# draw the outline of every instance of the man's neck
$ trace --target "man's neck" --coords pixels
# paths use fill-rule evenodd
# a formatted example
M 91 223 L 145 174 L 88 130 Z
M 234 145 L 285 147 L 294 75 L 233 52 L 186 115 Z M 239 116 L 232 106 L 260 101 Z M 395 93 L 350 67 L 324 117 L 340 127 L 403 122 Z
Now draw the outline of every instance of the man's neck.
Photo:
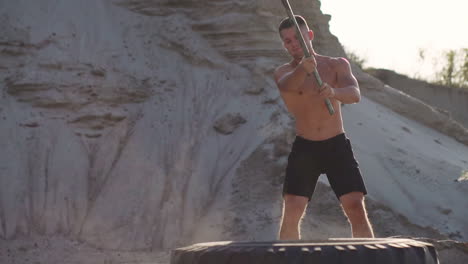
M 300 62 L 303 58 L 304 57 L 299 57 L 301 58 L 293 58 L 293 59 L 290 64 L 294 67 L 296 67 Z M 311 56 L 314 56 L 316 58 L 318 54 L 316 53 L 315 52 L 310 46 L 309 48 Z
M 312 56 L 316 57 L 317 54 L 315 52 L 311 44 L 310 44 L 308 45 L 307 46 L 308 50 L 311 55 Z M 302 59 L 302 57 L 300 58 L 294 58 L 291 64 L 294 66 L 297 66 Z

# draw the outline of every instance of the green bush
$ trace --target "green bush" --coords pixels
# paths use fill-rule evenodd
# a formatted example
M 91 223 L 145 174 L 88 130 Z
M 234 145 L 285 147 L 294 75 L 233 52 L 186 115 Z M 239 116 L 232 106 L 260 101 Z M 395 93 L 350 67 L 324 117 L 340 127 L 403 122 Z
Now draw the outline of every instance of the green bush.
M 446 51 L 443 55 L 443 68 L 436 74 L 437 78 L 437 83 L 448 86 L 468 89 L 468 48 L 457 50 L 450 50 Z

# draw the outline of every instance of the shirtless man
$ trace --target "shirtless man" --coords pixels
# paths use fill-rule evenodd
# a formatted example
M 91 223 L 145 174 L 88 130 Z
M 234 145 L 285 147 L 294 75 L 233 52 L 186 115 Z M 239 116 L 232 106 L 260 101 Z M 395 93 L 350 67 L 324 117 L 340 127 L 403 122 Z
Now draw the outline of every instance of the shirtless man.
M 274 73 L 274 77 L 283 99 L 288 109 L 295 119 L 297 135 L 288 158 L 288 162 L 283 190 L 283 197 L 284 201 L 279 240 L 295 240 L 300 239 L 300 221 L 311 198 L 320 174 L 325 173 L 335 194 L 339 200 L 350 223 L 353 237 L 373 237 L 373 231 L 368 219 L 364 202 L 364 196 L 367 192 L 357 163 L 354 157 L 350 142 L 344 133 L 341 111 L 341 103 L 348 104 L 360 102 L 360 92 L 357 80 L 352 74 L 349 62 L 344 58 L 335 58 L 320 55 L 314 52 L 311 42 L 314 36 L 313 31 L 309 30 L 307 23 L 301 16 L 295 16 L 310 52 L 313 56 L 305 58 L 299 41 L 296 36 L 296 32 L 293 22 L 287 17 L 279 24 L 279 32 L 284 47 L 292 57 L 292 61 L 277 68 Z M 330 115 L 325 103 L 325 98 L 329 98 L 335 110 L 334 114 Z M 319 87 L 313 74 L 316 68 L 323 81 L 323 85 Z

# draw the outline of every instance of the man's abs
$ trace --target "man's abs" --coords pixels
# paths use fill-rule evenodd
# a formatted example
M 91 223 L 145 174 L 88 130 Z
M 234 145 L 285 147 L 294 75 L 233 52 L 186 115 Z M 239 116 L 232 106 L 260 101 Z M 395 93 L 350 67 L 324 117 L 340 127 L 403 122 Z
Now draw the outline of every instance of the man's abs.
M 304 138 L 311 140 L 325 140 L 331 138 L 344 132 L 342 121 L 340 105 L 336 100 L 335 102 L 331 101 L 335 109 L 335 113 L 331 116 L 325 106 L 317 108 L 318 107 L 304 107 L 301 109 L 294 109 L 297 111 L 292 111 L 293 116 L 294 115 L 296 123 L 296 134 Z M 324 104 L 324 102 L 319 102 Z

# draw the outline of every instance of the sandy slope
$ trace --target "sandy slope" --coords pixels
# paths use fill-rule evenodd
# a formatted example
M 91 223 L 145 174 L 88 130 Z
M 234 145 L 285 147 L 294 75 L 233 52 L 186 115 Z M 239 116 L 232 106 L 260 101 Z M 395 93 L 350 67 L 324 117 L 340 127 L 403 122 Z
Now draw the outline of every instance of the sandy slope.
M 387 109 L 374 103 L 364 100 L 361 104 L 350 106 L 344 117 L 346 128 L 351 138 L 369 187 L 371 197 L 387 205 L 406 216 L 414 223 L 424 226 L 430 226 L 454 238 L 467 239 L 468 235 L 468 221 L 464 208 L 468 208 L 468 201 L 464 198 L 468 192 L 468 182 L 460 182 L 456 181 L 468 167 L 468 148 L 446 136 L 422 126 L 415 122 L 394 114 Z

